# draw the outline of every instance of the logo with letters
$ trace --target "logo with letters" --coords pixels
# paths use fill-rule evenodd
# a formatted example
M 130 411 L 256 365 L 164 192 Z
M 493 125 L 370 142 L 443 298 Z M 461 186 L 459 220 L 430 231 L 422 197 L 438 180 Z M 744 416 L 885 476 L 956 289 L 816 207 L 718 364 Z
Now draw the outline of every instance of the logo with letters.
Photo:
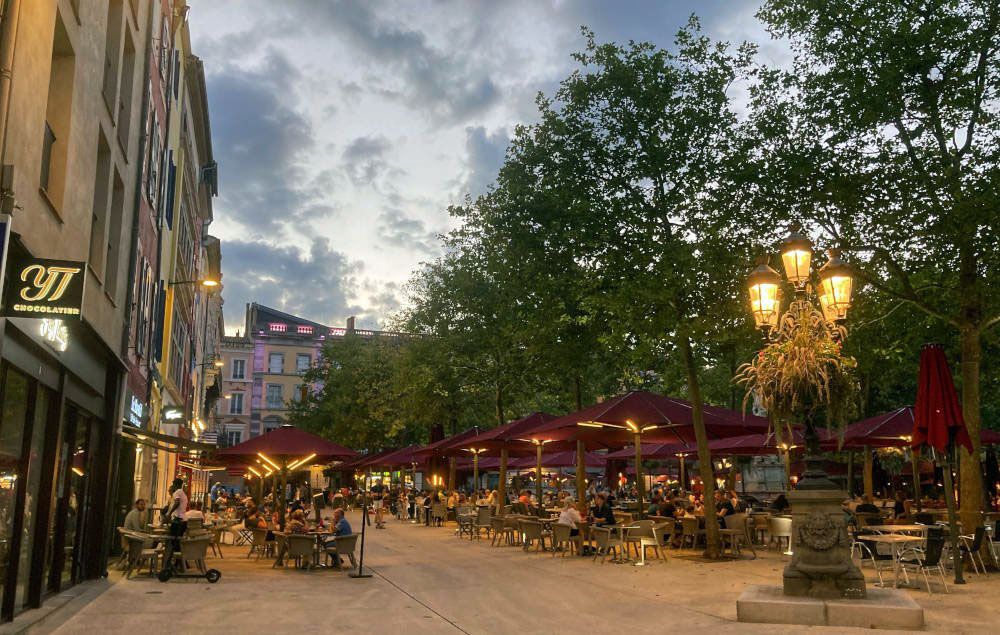
M 84 290 L 84 275 L 85 263 L 72 261 L 45 259 L 28 259 L 17 264 L 12 276 L 12 282 L 5 305 L 4 316 L 13 317 L 80 319 Z

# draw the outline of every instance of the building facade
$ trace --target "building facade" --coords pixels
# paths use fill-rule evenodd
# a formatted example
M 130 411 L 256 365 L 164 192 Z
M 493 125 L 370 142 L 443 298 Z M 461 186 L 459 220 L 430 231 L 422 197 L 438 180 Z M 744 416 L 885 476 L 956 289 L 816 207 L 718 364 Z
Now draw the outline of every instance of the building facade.
M 0 109 L 3 156 L 2 211 L 11 215 L 5 262 L 3 318 L 0 322 L 0 450 L 4 457 L 0 478 L 0 619 L 7 621 L 20 610 L 39 606 L 44 599 L 81 580 L 103 575 L 113 527 L 112 506 L 127 366 L 122 351 L 128 334 L 125 310 L 130 295 L 131 237 L 137 229 L 133 212 L 140 164 L 144 65 L 142 52 L 149 41 L 150 2 L 73 2 L 62 0 L 6 1 L 0 22 Z M 83 296 L 68 305 L 65 292 L 75 299 L 77 284 Z
M 134 497 L 165 501 L 167 481 L 192 464 L 188 479 L 197 478 L 199 453 L 213 446 L 198 438 L 213 425 L 203 420 L 214 407 L 216 361 L 222 331 L 221 246 L 207 232 L 217 186 L 202 65 L 190 52 L 186 4 L 178 0 L 6 0 L 0 3 L 0 244 L 3 286 L 0 320 L 0 611 L 1 622 L 82 580 L 105 575 L 109 552 L 120 544 L 115 529 Z M 211 288 L 199 284 L 208 278 L 217 284 Z

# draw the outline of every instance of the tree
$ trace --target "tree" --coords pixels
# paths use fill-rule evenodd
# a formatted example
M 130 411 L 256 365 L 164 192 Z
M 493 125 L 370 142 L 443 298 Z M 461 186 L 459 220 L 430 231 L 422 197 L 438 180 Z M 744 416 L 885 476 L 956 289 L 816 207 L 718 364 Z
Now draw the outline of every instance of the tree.
M 961 350 L 962 406 L 975 451 L 961 454 L 962 522 L 975 526 L 983 498 L 979 449 L 982 340 L 1000 320 L 1000 297 L 986 291 L 986 285 L 1000 276 L 1000 203 L 997 165 L 1000 158 L 1000 66 L 995 62 L 1000 48 L 1000 6 L 992 0 L 905 2 L 886 0 L 769 0 L 759 13 L 773 34 L 789 38 L 797 55 L 794 73 L 771 84 L 785 87 L 758 114 L 767 142 L 774 205 L 783 195 L 797 198 L 786 207 L 821 227 L 832 243 L 853 252 L 860 277 L 881 294 L 908 303 L 949 327 Z

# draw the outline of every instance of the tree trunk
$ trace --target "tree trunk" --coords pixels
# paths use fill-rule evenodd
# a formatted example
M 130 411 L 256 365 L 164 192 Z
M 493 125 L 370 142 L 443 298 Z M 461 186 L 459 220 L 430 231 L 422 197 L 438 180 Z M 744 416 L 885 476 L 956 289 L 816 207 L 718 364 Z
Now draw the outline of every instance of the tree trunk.
M 576 483 L 577 507 L 581 514 L 586 514 L 587 510 L 586 491 L 586 480 L 585 445 L 583 440 L 577 440 L 576 445 Z
M 917 512 L 921 510 L 921 501 L 920 466 L 920 450 L 918 447 L 910 448 L 911 458 L 911 468 L 913 475 L 914 508 Z
M 287 469 L 283 466 L 280 472 L 280 483 L 279 496 L 276 502 L 278 507 L 279 519 L 279 528 L 283 531 L 285 527 L 285 517 L 287 505 L 287 496 L 286 492 L 287 488 Z
M 963 448 L 959 450 L 959 459 L 960 515 L 963 526 L 969 533 L 982 523 L 981 512 L 983 508 L 984 494 L 980 456 L 980 373 L 981 347 L 980 332 L 977 328 L 967 327 L 961 330 L 961 356 L 962 406 L 965 424 L 973 444 L 973 452 L 970 453 Z
M 847 488 L 849 497 L 853 497 L 854 483 L 854 451 L 848 451 L 847 456 Z
M 873 454 L 870 446 L 866 445 L 863 447 L 864 457 L 863 478 L 864 492 L 865 499 L 873 499 Z
M 714 499 L 715 485 L 713 469 L 703 417 L 703 406 L 698 371 L 693 356 L 690 339 L 687 334 L 682 334 L 678 341 L 687 375 L 687 380 L 692 408 L 692 417 L 697 444 L 699 461 L 699 469 L 703 484 L 703 498 L 706 520 L 706 557 L 714 559 L 720 556 L 720 537 L 718 524 L 715 520 L 714 507 Z
M 448 467 L 447 488 L 449 492 L 456 490 L 456 461 L 455 457 L 449 457 L 448 462 Z
M 577 376 L 574 379 L 574 400 L 577 412 L 578 411 L 583 409 L 582 402 L 582 381 L 581 377 Z
M 541 443 L 536 446 L 536 462 L 535 485 L 537 504 L 541 508 L 543 505 L 542 501 L 543 491 L 542 468 L 542 453 L 543 447 Z

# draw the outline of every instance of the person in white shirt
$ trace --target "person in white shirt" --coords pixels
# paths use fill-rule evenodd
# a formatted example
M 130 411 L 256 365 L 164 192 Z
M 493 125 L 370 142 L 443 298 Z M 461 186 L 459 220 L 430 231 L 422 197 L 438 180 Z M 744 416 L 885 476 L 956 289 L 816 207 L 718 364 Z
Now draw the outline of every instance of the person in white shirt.
M 183 518 L 185 521 L 196 520 L 205 520 L 205 516 L 201 509 L 201 503 L 195 501 L 185 513 Z
M 557 524 L 571 526 L 570 536 L 575 536 L 579 534 L 578 523 L 582 522 L 582 518 L 579 512 L 574 505 L 570 498 L 565 504 L 560 514 Z
M 173 481 L 171 488 L 171 505 L 168 511 L 167 515 L 171 522 L 175 520 L 183 521 L 188 509 L 188 498 L 183 489 L 183 481 L 178 478 Z

